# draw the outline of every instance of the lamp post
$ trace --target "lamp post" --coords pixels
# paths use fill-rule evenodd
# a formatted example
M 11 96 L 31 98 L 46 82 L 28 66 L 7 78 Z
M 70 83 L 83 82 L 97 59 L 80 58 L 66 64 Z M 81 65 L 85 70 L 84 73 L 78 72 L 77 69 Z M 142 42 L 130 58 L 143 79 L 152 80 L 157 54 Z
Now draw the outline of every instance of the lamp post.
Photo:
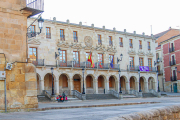
M 84 85 L 84 75 L 85 69 L 83 67 L 82 71 L 83 75 L 83 90 L 82 94 L 85 94 Z
M 120 74 L 121 73 L 120 68 L 118 72 L 119 74 L 119 93 L 121 94 L 122 93 L 121 88 L 121 87 Z
M 158 92 L 160 92 L 159 85 L 158 74 L 158 69 L 156 72 L 157 76 L 158 88 Z
M 141 90 L 140 77 L 140 69 L 138 69 L 139 79 L 139 92 L 143 92 Z
M 55 51 L 55 60 L 59 55 L 60 57 L 60 52 L 61 50 L 62 49 L 58 48 L 58 55 Z
M 121 60 L 120 58 L 119 60 L 117 56 L 117 65 L 118 63 L 118 62 L 122 61 L 123 55 L 122 53 L 120 56 Z
M 54 95 L 54 91 L 53 78 L 53 67 L 51 68 L 52 76 L 52 95 Z
M 40 28 L 40 34 L 41 32 L 41 31 L 43 27 L 44 18 L 43 20 L 41 16 L 38 20 L 39 30 Z

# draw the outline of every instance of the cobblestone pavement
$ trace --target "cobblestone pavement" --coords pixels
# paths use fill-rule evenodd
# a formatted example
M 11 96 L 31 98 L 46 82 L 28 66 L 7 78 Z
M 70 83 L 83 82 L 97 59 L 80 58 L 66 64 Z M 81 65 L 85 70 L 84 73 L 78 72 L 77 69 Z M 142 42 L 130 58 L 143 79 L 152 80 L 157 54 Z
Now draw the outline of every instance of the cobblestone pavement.
M 149 104 L 145 104 L 131 105 L 121 106 L 101 107 L 82 108 L 64 109 L 48 110 L 44 111 L 30 112 L 18 112 L 4 113 L 0 113 L 0 119 L 5 120 L 3 119 L 10 120 L 40 120 L 44 119 L 48 120 L 51 119 L 55 119 L 78 120 L 100 120 L 108 118 L 110 118 L 118 116 L 132 113 L 137 112 L 144 111 L 156 108 L 160 108 L 162 107 L 180 104 L 180 97 L 164 97 L 160 98 L 138 98 L 118 100 L 106 100 L 86 101 L 73 102 L 61 103 L 40 103 L 39 107 L 61 106 L 66 106 L 79 105 L 79 106 L 87 104 L 91 105 L 96 104 L 104 104 L 119 103 L 146 102 L 159 102 L 161 103 Z

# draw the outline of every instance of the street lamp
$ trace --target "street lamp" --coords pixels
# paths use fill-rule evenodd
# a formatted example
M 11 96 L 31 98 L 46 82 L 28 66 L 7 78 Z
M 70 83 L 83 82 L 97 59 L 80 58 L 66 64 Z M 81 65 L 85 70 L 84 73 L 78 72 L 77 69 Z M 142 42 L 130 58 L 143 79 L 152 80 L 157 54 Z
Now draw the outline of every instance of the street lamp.
M 158 92 L 160 92 L 159 85 L 158 74 L 158 69 L 156 72 L 157 76 L 158 88 Z
M 40 34 L 41 32 L 41 31 L 43 27 L 44 18 L 43 20 L 41 16 L 38 20 L 39 30 L 40 28 Z
M 139 79 L 139 92 L 143 92 L 141 90 L 140 77 L 140 69 L 138 69 Z
M 120 68 L 118 72 L 119 74 L 119 93 L 121 94 L 122 93 L 121 88 L 121 87 L 120 74 L 121 73 Z
M 53 78 L 53 67 L 51 67 L 52 79 L 52 95 L 54 95 L 54 91 Z
M 118 62 L 122 61 L 123 54 L 121 54 L 120 56 L 121 60 L 120 58 L 119 60 L 117 56 L 117 65 L 118 63 Z
M 84 74 L 85 70 L 86 69 L 82 68 L 83 78 L 83 90 L 82 94 L 85 94 L 84 85 Z
M 58 48 L 58 55 L 55 51 L 55 60 L 59 55 L 60 57 L 60 52 L 61 50 L 62 49 Z

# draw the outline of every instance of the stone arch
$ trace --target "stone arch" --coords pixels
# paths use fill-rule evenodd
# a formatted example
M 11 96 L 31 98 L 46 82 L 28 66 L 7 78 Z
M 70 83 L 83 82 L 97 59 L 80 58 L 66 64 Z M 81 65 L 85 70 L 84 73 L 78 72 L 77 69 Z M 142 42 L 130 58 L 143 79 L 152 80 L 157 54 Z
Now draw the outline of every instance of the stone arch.
M 104 93 L 105 88 L 105 84 L 107 80 L 106 79 L 105 75 L 99 75 L 97 79 L 98 85 L 98 93 Z
M 89 74 L 85 76 L 85 82 L 86 94 L 93 94 L 94 92 L 95 83 L 94 85 L 95 80 L 94 82 L 95 78 L 92 74 Z
M 53 82 L 53 87 L 55 91 L 55 83 L 54 85 L 56 78 L 54 74 L 53 75 L 52 77 L 52 73 L 46 73 L 44 77 L 44 90 L 46 90 L 51 93 L 52 93 L 52 82 Z M 53 80 L 53 81 L 52 81 L 52 80 Z
M 130 90 L 138 90 L 137 87 L 137 78 L 135 76 L 131 76 L 129 80 L 130 88 Z
M 148 87 L 149 91 L 153 89 L 154 91 L 155 89 L 155 79 L 153 77 L 149 77 L 148 80 Z
M 110 76 L 108 82 L 109 80 L 109 90 L 112 90 L 110 89 L 115 90 L 116 90 L 116 83 L 117 79 L 116 76 L 112 75 Z
M 83 80 L 82 76 L 79 74 L 74 74 L 72 78 L 73 80 L 73 89 L 79 91 L 81 93 L 82 92 Z
M 62 94 L 65 90 L 65 94 L 68 95 L 70 94 L 70 89 L 69 88 L 70 84 L 69 86 L 70 80 L 70 78 L 68 74 L 64 73 L 63 73 L 59 75 L 59 86 L 58 84 L 59 88 L 59 93 Z
M 141 75 L 140 79 L 139 83 L 140 81 L 141 91 L 144 92 L 145 92 L 145 90 L 146 84 L 145 86 L 146 82 L 146 79 L 143 75 L 142 77 Z
M 41 87 L 40 84 L 41 78 L 39 74 L 37 73 L 36 72 L 37 79 L 36 83 L 37 81 L 37 95 L 40 95 L 41 94 L 40 87 Z

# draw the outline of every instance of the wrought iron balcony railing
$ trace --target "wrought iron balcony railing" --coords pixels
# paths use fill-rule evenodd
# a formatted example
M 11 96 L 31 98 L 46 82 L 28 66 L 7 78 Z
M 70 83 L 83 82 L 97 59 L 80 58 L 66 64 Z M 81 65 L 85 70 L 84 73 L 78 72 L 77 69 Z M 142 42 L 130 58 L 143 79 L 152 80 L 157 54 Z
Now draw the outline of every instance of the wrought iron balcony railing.
M 46 33 L 46 38 L 51 39 L 51 33 Z
M 44 59 L 37 59 L 36 61 L 32 61 L 32 63 L 36 66 L 44 66 Z
M 151 46 L 148 46 L 148 50 L 151 50 Z
M 129 43 L 129 47 L 132 48 L 133 48 L 133 44 L 131 43 Z
M 170 66 L 176 65 L 176 61 L 175 60 L 171 60 L 173 61 L 170 61 Z
M 177 81 L 177 76 L 172 76 L 170 77 L 171 81 Z
M 60 39 L 61 41 L 65 41 L 65 35 L 60 35 Z
M 139 49 L 142 49 L 142 45 L 139 45 Z
M 128 65 L 127 67 L 127 71 L 138 71 L 139 70 L 139 66 L 135 66 L 131 65 L 132 66 Z M 144 72 L 156 72 L 156 67 L 149 67 L 149 71 L 141 71 Z
M 113 46 L 113 43 L 110 39 L 109 42 L 109 46 Z
M 40 34 L 40 32 L 30 32 L 28 33 L 27 34 L 28 38 L 36 37 L 36 36 Z
M 172 48 L 169 48 L 169 52 L 172 53 L 170 52 L 174 52 L 174 47 L 170 47 Z

